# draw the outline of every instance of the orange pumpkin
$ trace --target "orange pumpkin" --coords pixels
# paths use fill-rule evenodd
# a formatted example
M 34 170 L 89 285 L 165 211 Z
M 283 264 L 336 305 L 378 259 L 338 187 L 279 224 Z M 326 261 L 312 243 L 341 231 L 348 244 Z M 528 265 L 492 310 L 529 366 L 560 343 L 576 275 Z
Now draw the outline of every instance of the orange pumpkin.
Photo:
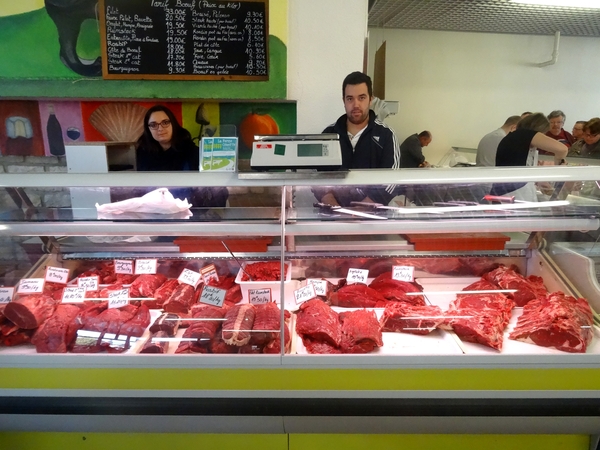
M 239 134 L 242 141 L 251 150 L 255 135 L 270 135 L 279 134 L 279 127 L 275 120 L 269 114 L 259 114 L 252 112 L 245 116 L 241 123 L 240 122 Z

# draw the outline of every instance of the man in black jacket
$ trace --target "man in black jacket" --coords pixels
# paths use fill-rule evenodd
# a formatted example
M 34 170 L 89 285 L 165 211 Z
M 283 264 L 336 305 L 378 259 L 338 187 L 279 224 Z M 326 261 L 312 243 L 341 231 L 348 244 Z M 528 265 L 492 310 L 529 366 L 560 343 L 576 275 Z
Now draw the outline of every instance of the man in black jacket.
M 425 130 L 418 134 L 414 134 L 406 138 L 406 139 L 400 146 L 401 157 L 402 159 L 401 168 L 411 168 L 426 167 L 430 165 L 426 161 L 421 148 L 428 146 L 432 140 L 432 136 L 430 132 Z
M 342 115 L 336 122 L 325 129 L 322 133 L 338 133 L 342 154 L 342 165 L 341 170 L 358 169 L 400 169 L 400 149 L 395 133 L 385 124 L 381 120 L 377 119 L 375 114 L 370 108 L 372 97 L 372 82 L 369 76 L 360 72 L 353 72 L 344 79 L 342 88 L 343 98 L 346 114 Z M 394 185 L 383 188 L 372 187 L 345 189 L 336 189 L 334 193 L 332 188 L 312 189 L 318 200 L 333 205 L 347 205 L 351 201 L 373 201 L 386 204 L 394 197 Z

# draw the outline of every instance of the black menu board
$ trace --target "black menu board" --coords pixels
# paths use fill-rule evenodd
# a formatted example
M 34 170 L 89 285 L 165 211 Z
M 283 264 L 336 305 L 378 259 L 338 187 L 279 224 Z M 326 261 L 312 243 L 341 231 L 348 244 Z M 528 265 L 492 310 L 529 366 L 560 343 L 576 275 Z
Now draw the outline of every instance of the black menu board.
M 268 0 L 250 0 L 232 1 L 204 0 L 99 0 L 103 61 L 103 77 L 107 79 L 193 79 L 216 80 L 248 80 L 255 81 L 268 79 Z

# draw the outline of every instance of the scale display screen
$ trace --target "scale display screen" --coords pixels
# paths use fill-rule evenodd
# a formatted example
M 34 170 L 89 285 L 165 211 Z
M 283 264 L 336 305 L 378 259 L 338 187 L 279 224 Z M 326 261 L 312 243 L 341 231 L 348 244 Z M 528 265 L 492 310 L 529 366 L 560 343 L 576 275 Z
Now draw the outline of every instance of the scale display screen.
M 297 145 L 297 157 L 318 157 L 325 156 L 323 150 L 323 145 L 319 143 L 310 144 L 306 144 L 302 143 Z

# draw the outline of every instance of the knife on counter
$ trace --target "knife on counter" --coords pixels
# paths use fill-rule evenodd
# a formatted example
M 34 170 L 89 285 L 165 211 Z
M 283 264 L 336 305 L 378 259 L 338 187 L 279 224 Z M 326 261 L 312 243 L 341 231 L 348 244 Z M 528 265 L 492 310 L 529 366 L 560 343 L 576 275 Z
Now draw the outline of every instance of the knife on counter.
M 332 205 L 318 202 L 313 204 L 314 207 L 316 207 L 338 213 L 342 213 L 356 216 L 366 218 L 381 220 L 387 220 L 387 217 L 384 217 L 366 213 L 360 211 L 356 211 L 337 206 Z

